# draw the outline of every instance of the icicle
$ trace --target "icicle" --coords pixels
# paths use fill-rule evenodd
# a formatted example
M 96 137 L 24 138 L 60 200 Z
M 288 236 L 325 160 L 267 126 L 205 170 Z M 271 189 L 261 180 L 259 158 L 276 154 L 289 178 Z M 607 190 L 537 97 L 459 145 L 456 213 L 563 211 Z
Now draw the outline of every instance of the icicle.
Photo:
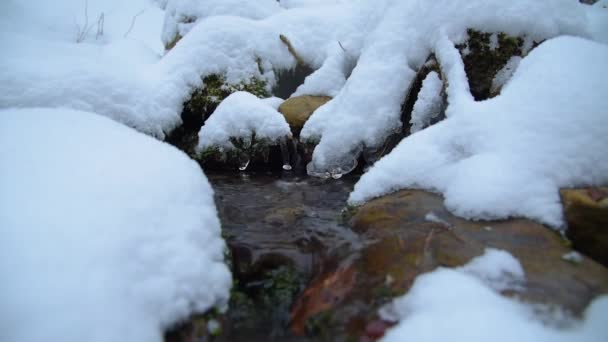
M 245 153 L 241 153 L 238 158 L 239 164 L 239 168 L 238 166 L 239 171 L 245 171 L 247 168 L 250 162 L 250 160 L 249 156 Z
M 282 158 L 283 164 L 283 169 L 287 171 L 293 170 L 292 169 L 292 167 L 290 163 L 290 156 L 289 149 L 287 143 L 287 138 L 282 138 L 279 143 L 281 151 Z

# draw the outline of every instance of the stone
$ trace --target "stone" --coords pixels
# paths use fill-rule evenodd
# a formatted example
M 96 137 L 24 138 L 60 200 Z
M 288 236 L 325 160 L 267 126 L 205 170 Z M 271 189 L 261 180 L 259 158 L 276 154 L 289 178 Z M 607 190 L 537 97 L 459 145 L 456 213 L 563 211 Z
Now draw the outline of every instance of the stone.
M 337 264 L 332 273 L 324 266 L 325 272 L 314 279 L 296 302 L 291 314 L 293 332 L 300 332 L 306 320 L 328 311 L 332 313 L 331 327 L 327 328 L 336 334 L 357 337 L 368 335 L 367 328 L 377 317 L 377 310 L 395 297 L 406 293 L 418 275 L 431 271 L 439 267 L 457 267 L 465 264 L 488 248 L 502 249 L 510 253 L 520 261 L 526 273 L 526 282 L 521 290 L 502 293 L 528 302 L 560 306 L 574 315 L 580 315 L 591 301 L 599 295 L 608 293 L 608 269 L 583 255 L 581 263 L 573 263 L 563 259 L 563 255 L 572 251 L 567 241 L 557 232 L 531 220 L 516 218 L 498 221 L 469 221 L 450 214 L 443 205 L 443 198 L 439 195 L 417 190 L 403 190 L 371 201 L 356 210 L 350 221 L 350 226 L 366 243 L 356 255 L 349 258 L 338 257 L 328 262 Z M 426 218 L 432 212 L 436 218 L 431 221 Z
M 604 265 L 608 267 L 608 187 L 601 188 L 571 189 L 565 189 L 559 190 L 564 208 L 564 213 L 568 228 L 566 234 L 568 238 L 572 241 L 574 248 L 587 255 L 593 258 Z
M 316 96 L 304 95 L 291 98 L 282 103 L 279 108 L 279 112 L 283 114 L 291 129 L 294 136 L 298 136 L 305 123 L 315 110 L 332 99 L 331 97 L 325 96 Z
M 462 57 L 469 84 L 470 90 L 475 100 L 479 101 L 487 99 L 495 95 L 491 90 L 494 77 L 506 64 L 512 56 L 522 56 L 527 53 L 523 37 L 515 37 L 507 35 L 501 32 L 494 33 L 482 32 L 476 30 L 471 29 L 467 30 L 468 38 L 466 42 L 457 46 Z

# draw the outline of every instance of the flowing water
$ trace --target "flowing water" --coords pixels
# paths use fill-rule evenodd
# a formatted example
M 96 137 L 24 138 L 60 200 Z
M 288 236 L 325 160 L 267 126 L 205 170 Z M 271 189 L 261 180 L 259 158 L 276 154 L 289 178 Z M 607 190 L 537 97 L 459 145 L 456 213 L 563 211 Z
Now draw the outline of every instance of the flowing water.
M 239 340 L 294 340 L 299 339 L 291 334 L 289 328 L 289 312 L 295 298 L 315 274 L 326 264 L 329 257 L 339 260 L 355 253 L 361 246 L 360 238 L 343 223 L 343 210 L 348 196 L 357 180 L 357 176 L 348 176 L 338 180 L 322 180 L 314 178 L 296 176 L 288 171 L 281 174 L 263 173 L 218 174 L 208 172 L 207 176 L 214 189 L 216 202 L 225 238 L 232 256 L 232 266 L 235 282 L 230 307 L 223 323 L 224 329 L 219 339 L 232 341 Z

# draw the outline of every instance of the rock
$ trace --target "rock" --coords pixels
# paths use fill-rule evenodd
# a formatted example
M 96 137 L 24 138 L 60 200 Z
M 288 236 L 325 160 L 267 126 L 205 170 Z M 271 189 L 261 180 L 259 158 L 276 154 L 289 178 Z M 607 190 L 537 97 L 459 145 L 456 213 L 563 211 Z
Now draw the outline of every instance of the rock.
M 296 331 L 310 318 L 317 316 L 325 311 L 332 313 L 331 328 L 337 330 L 336 334 L 358 337 L 368 335 L 367 328 L 376 318 L 377 310 L 393 298 L 406 292 L 418 275 L 431 271 L 438 267 L 457 267 L 465 264 L 473 258 L 480 255 L 489 247 L 505 250 L 519 259 L 526 273 L 526 283 L 521 291 L 506 293 L 526 301 L 560 306 L 576 315 L 581 314 L 592 299 L 601 294 L 608 293 L 608 269 L 584 256 L 580 263 L 572 263 L 561 258 L 572 250 L 556 231 L 527 219 L 512 219 L 500 221 L 468 221 L 450 214 L 443 206 L 443 199 L 438 195 L 418 190 L 405 190 L 373 200 L 358 209 L 350 220 L 351 228 L 367 242 L 357 255 L 340 262 L 333 272 L 328 272 L 312 281 L 297 302 L 292 311 L 292 326 Z M 322 291 L 320 284 L 328 284 Z
M 574 248 L 587 255 L 593 258 L 604 265 L 608 267 L 608 187 L 601 188 L 573 189 L 561 189 L 560 193 L 564 207 L 564 211 L 565 217 L 568 227 L 566 235 L 572 242 Z
M 298 220 L 306 215 L 306 209 L 302 206 L 294 206 L 296 207 L 273 208 L 267 211 L 266 215 L 264 217 L 264 222 L 272 225 L 288 227 L 293 225 Z
M 492 84 L 495 76 L 507 63 L 514 56 L 524 56 L 532 45 L 539 45 L 531 41 L 530 47 L 526 46 L 524 37 L 515 37 L 507 35 L 501 32 L 495 33 L 482 32 L 471 29 L 468 30 L 468 40 L 463 44 L 457 46 L 463 59 L 471 93 L 477 101 L 484 100 L 496 95 L 499 91 L 491 92 Z
M 332 99 L 331 97 L 325 96 L 315 96 L 305 95 L 291 98 L 287 100 L 280 105 L 279 110 L 285 117 L 290 126 L 294 136 L 298 136 L 305 123 L 315 110 Z

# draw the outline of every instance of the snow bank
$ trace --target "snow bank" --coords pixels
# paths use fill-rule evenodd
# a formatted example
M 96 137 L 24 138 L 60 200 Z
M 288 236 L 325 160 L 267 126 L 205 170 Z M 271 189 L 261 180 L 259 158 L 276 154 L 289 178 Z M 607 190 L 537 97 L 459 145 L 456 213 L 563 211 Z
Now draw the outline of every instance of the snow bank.
M 8 0 L 0 4 L 0 36 L 4 49 L 3 56 L 0 60 L 0 108 L 13 107 L 63 107 L 99 113 L 159 138 L 182 122 L 177 108 L 168 109 L 164 99 L 155 96 L 159 76 L 153 67 L 163 49 L 160 39 L 160 31 L 162 23 L 162 11 L 145 0 L 126 1 L 114 0 L 107 1 L 89 0 L 85 17 L 85 2 L 81 0 L 52 1 L 48 0 L 36 1 L 28 0 L 24 1 Z M 78 44 L 78 32 L 87 32 Z M 103 12 L 103 25 L 97 24 Z M 103 29 L 103 34 L 97 37 L 98 29 Z
M 0 270 L 3 277 L 0 295 L 0 321 L 2 340 L 15 342 L 38 341 L 162 341 L 162 330 L 193 312 L 203 312 L 215 305 L 226 304 L 231 284 L 230 270 L 223 263 L 223 241 L 210 186 L 197 164 L 172 147 L 136 132 L 108 119 L 90 113 L 55 109 L 10 109 L 0 111 Z
M 207 120 L 199 133 L 198 151 L 203 151 L 208 148 L 215 147 L 221 147 L 234 150 L 235 146 L 230 142 L 230 138 L 239 138 L 250 143 L 254 134 L 257 141 L 264 140 L 270 143 L 277 143 L 282 138 L 291 136 L 290 128 L 283 115 L 274 108 L 275 100 L 262 100 L 247 92 L 235 92 L 229 96 L 219 105 L 215 111 Z
M 396 318 L 400 321 L 397 326 L 389 330 L 382 341 L 518 341 L 603 341 L 608 334 L 608 328 L 605 323 L 605 318 L 608 313 L 608 296 L 597 298 L 588 308 L 582 322 L 571 322 L 570 328 L 559 328 L 544 324 L 542 319 L 551 321 L 551 317 L 538 317 L 534 311 L 534 307 L 500 295 L 475 276 L 463 271 L 472 268 L 474 264 L 470 264 L 461 269 L 454 270 L 441 268 L 433 272 L 418 277 L 407 294 L 395 300 L 390 307 L 390 314 L 388 318 Z M 491 264 L 501 270 L 501 266 L 508 265 L 504 270 L 516 270 L 518 262 L 508 253 L 489 249 L 484 256 L 478 258 L 474 263 Z M 486 271 L 493 268 L 482 267 L 477 270 Z
M 360 179 L 349 199 L 351 204 L 359 204 L 371 198 L 402 188 L 421 188 L 440 192 L 444 195 L 446 207 L 455 214 L 471 219 L 492 219 L 520 216 L 535 219 L 555 227 L 564 226 L 558 190 L 563 187 L 606 184 L 608 180 L 608 160 L 604 157 L 608 147 L 608 97 L 608 68 L 605 62 L 608 58 L 608 46 L 574 37 L 559 37 L 543 43 L 522 60 L 511 81 L 504 87 L 500 96 L 481 102 L 472 102 L 466 81 L 456 77 L 463 77 L 462 65 L 456 65 L 447 73 L 449 82 L 447 119 L 405 139 L 387 156 L 377 162 L 371 170 Z M 447 60 L 447 53 L 441 52 L 438 57 Z

